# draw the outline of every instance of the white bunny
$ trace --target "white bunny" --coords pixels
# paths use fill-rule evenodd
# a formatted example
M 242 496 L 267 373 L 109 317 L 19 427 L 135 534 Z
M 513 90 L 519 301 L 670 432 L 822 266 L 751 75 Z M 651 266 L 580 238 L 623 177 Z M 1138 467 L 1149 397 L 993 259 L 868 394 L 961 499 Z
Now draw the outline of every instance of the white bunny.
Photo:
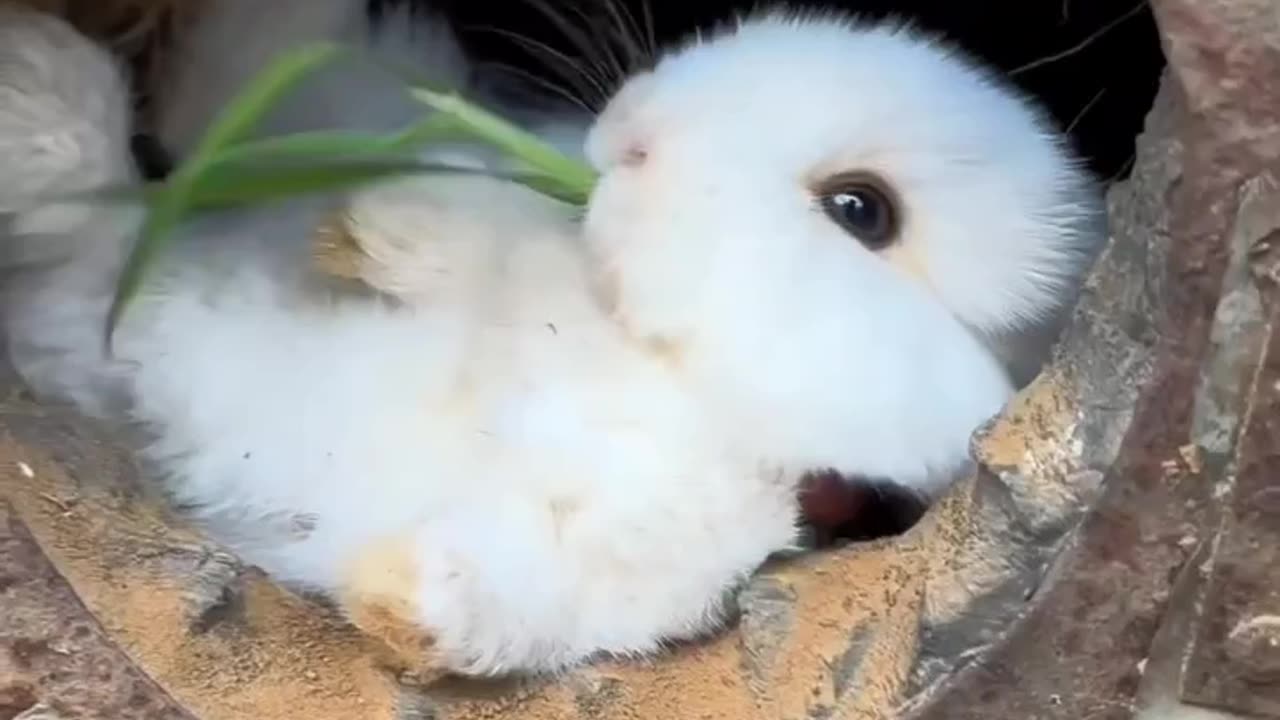
M 98 333 L 121 258 L 139 224 L 136 212 L 63 206 L 11 213 L 7 254 L 38 245 L 66 252 L 8 287 L 7 328 L 16 363 L 39 393 L 75 400 L 85 411 L 139 422 L 151 440 L 142 450 L 177 499 L 246 558 L 286 581 L 336 596 L 357 624 L 456 673 L 551 671 L 603 654 L 636 656 L 719 627 L 725 597 L 769 556 L 797 542 L 797 482 L 810 470 L 884 478 L 932 496 L 966 467 L 969 437 L 1011 397 L 1006 351 L 1058 322 L 1101 238 L 1099 195 L 1057 135 L 1033 107 L 953 49 L 905 27 L 857 24 L 835 17 L 767 12 L 664 55 L 652 70 L 629 79 L 590 129 L 584 153 L 602 174 L 585 219 L 523 188 L 483 179 L 417 179 L 368 190 L 343 200 L 341 225 L 366 252 L 364 273 L 387 294 L 358 293 L 310 274 L 305 258 L 313 230 L 335 205 L 317 200 L 198 222 L 117 331 L 114 360 L 103 357 Z M 20 200 L 30 183 L 44 188 L 127 179 L 124 92 L 105 57 L 50 19 L 7 11 L 0 19 L 0 202 Z M 370 123 L 342 111 L 386 106 L 339 79 L 316 90 L 341 122 Z M 171 110 L 171 138 L 185 146 L 201 122 Z M 371 125 L 397 121 L 395 109 Z

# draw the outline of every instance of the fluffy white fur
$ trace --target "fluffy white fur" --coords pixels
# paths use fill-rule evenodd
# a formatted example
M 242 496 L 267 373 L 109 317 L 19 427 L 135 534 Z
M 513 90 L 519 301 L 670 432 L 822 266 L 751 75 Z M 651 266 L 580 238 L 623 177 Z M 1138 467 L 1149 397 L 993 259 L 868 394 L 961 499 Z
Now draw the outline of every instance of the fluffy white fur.
M 625 87 L 591 130 L 584 152 L 604 175 L 584 222 L 562 207 L 517 187 L 476 179 L 418 179 L 364 192 L 345 201 L 352 223 L 396 298 L 351 293 L 322 283 L 305 272 L 306 239 L 333 199 L 202 220 L 117 332 L 115 361 L 103 357 L 98 331 L 137 213 L 56 206 L 37 224 L 23 204 L 32 189 L 129 179 L 122 85 L 106 57 L 48 18 L 9 11 L 0 18 L 0 204 L 12 214 L 5 254 L 25 260 L 40 245 L 42 261 L 7 286 L 6 325 L 15 363 L 37 391 L 97 414 L 138 421 L 152 439 L 143 450 L 175 495 L 248 559 L 289 582 L 339 593 L 367 547 L 397 537 L 411 557 L 409 605 L 450 669 L 473 673 L 556 669 L 599 653 L 640 654 L 717 627 L 724 594 L 796 537 L 796 480 L 811 468 L 883 477 L 934 494 L 966 466 L 969 436 L 1013 391 L 997 338 L 1039 332 L 1071 298 L 1095 236 L 1098 201 L 1060 143 L 1031 108 L 950 50 L 902 29 L 765 15 L 671 54 Z M 357 0 L 276 3 L 268 17 L 231 25 L 245 0 L 221 0 L 175 82 L 168 136 L 181 147 L 277 37 L 353 37 Z M 900 257 L 877 257 L 842 232 L 816 208 L 808 186 L 814 177 L 860 166 L 874 168 L 894 183 L 908 208 Z M 284 112 L 303 121 L 382 127 L 402 120 L 392 89 L 339 76 Z M 431 31 L 422 55 L 438 73 L 455 72 L 444 31 Z M 303 6 L 316 23 L 284 35 Z
M 903 241 L 883 254 L 1009 361 L 1020 380 L 1044 359 L 1044 329 L 1055 332 L 1104 233 L 1097 189 L 1042 113 L 954 48 L 907 25 L 850 26 L 848 21 L 802 14 L 774 13 L 742 22 L 663 57 L 653 72 L 632 78 L 596 124 L 586 148 L 593 163 L 612 171 L 593 203 L 592 218 L 606 245 L 653 251 L 655 235 L 679 249 L 696 248 L 699 258 L 653 257 L 667 267 L 714 266 L 751 259 L 773 278 L 774 291 L 742 296 L 746 277 L 724 273 L 736 305 L 754 298 L 771 308 L 786 291 L 775 268 L 801 262 L 800 277 L 827 264 L 813 253 L 838 252 L 880 269 L 885 268 L 816 211 L 808 185 L 845 169 L 877 172 L 896 188 L 904 206 Z M 845 282 L 845 297 L 826 307 L 910 317 L 894 301 Z M 670 292 L 665 271 L 651 301 L 666 303 L 675 322 L 688 322 L 684 295 Z M 630 171 L 622 160 L 639 152 L 647 157 L 644 172 Z M 784 256 L 759 256 L 765 236 Z M 740 323 L 755 323 L 757 307 L 739 312 Z M 899 338 L 897 355 L 910 355 Z

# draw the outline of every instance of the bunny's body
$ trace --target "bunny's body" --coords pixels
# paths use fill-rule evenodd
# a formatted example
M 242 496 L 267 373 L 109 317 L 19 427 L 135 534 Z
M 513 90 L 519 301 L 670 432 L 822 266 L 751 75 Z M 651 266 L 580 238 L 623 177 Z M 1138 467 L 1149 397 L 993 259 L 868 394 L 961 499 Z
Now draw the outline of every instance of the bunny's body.
M 305 253 L 334 204 L 320 201 L 201 221 L 116 332 L 114 361 L 101 356 L 101 324 L 123 254 L 140 224 L 137 212 L 66 207 L 21 210 L 26 186 L 0 179 L 0 210 L 10 209 L 8 251 L 44 261 L 8 285 L 7 325 L 14 361 L 38 392 L 72 400 L 87 412 L 138 421 L 150 439 L 144 450 L 177 498 L 248 559 L 285 580 L 336 595 L 358 624 L 379 633 L 391 622 L 428 638 L 439 665 L 460 672 L 553 670 L 600 653 L 638 654 L 715 628 L 725 596 L 768 556 L 797 540 L 797 482 L 813 469 L 883 478 L 932 495 L 967 465 L 968 438 L 1013 392 L 999 343 L 1051 321 L 1068 301 L 1092 247 L 1097 201 L 1037 116 L 956 59 L 909 33 L 770 15 L 669 57 L 626 85 L 590 130 L 584 152 L 604 175 L 585 219 L 525 189 L 481 179 L 412 179 L 342 199 L 340 224 L 365 251 L 364 277 L 384 294 L 355 291 L 310 272 Z M 40 173 L 42 188 L 129 180 L 122 84 L 97 82 L 98 103 L 68 91 L 87 72 L 109 77 L 107 59 L 86 47 L 77 56 L 53 57 L 52 44 L 83 43 L 53 21 L 13 12 L 0 20 L 0 49 L 0 90 L 17 87 L 25 105 L 0 105 L 0 156 Z M 878 173 L 900 199 L 895 244 L 870 252 L 858 238 L 867 215 L 828 217 L 833 196 L 860 202 L 858 178 L 831 185 L 851 171 Z M 780 89 L 768 72 L 813 74 L 841 51 L 855 65 L 816 84 L 853 79 L 848 95 L 801 113 L 816 96 Z M 772 136 L 749 117 L 772 105 L 789 107 L 797 124 Z M 171 109 L 171 143 L 186 148 L 200 121 Z M 395 126 L 397 109 L 373 121 L 344 115 L 328 125 Z M 894 57 L 877 81 L 865 60 Z M 73 156 L 101 161 L 63 166 L 46 160 Z

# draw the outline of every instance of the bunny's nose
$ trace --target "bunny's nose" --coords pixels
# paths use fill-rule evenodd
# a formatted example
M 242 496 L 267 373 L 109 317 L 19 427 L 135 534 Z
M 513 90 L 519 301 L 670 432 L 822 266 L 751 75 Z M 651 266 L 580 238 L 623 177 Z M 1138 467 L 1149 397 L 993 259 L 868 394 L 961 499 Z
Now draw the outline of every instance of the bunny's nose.
M 622 149 L 619 160 L 619 164 L 625 167 L 635 168 L 643 164 L 648 159 L 648 148 L 639 142 L 635 142 Z
M 654 79 L 651 70 L 630 77 L 601 112 L 586 139 L 585 151 L 588 160 L 598 171 L 603 172 L 618 166 L 634 167 L 644 161 L 648 154 L 648 138 L 655 130 L 647 119 Z
M 604 173 L 617 168 L 639 168 L 649 158 L 649 147 L 646 141 L 630 128 L 602 126 L 598 125 L 589 135 L 585 148 L 587 160 L 597 172 Z

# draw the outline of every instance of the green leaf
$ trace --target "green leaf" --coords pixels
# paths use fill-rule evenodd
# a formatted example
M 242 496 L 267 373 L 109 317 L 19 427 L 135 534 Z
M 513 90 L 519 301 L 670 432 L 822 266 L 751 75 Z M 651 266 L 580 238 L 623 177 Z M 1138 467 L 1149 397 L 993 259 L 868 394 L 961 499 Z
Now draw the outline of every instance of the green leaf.
M 568 157 L 534 135 L 447 90 L 428 87 L 415 79 L 406 92 L 436 112 L 398 133 L 383 135 L 354 132 L 318 131 L 257 140 L 250 139 L 269 111 L 309 73 L 346 52 L 334 44 L 315 44 L 286 53 L 249 84 L 216 119 L 189 159 L 173 172 L 167 182 L 130 187 L 111 187 L 85 194 L 83 198 L 111 202 L 142 202 L 150 212 L 123 272 L 108 316 L 107 337 L 108 343 L 124 309 L 138 293 L 145 274 L 180 223 L 191 213 L 265 203 L 317 192 L 338 190 L 386 179 L 427 172 L 471 172 L 504 178 L 578 207 L 586 204 L 598 176 L 591 168 Z M 422 162 L 415 152 L 430 143 L 468 141 L 484 143 L 513 158 L 521 169 L 507 174 Z M 382 66 L 404 78 L 407 74 Z
M 383 135 L 354 131 L 314 131 L 297 133 L 241 143 L 220 152 L 210 159 L 210 164 L 232 165 L 249 163 L 292 162 L 365 156 L 410 155 L 416 150 L 433 142 L 459 139 L 465 136 L 465 132 L 459 129 L 453 119 L 442 115 L 434 115 L 397 133 Z
M 175 185 L 166 192 L 159 195 L 157 201 L 153 203 L 139 238 L 124 267 L 108 315 L 106 333 L 107 349 L 110 353 L 110 341 L 123 310 L 136 294 L 141 286 L 144 273 L 154 261 L 163 247 L 165 238 L 175 229 L 181 219 L 184 208 L 187 188 L 182 185 Z
M 285 53 L 252 81 L 215 120 L 193 154 L 193 159 L 202 161 L 211 157 L 214 152 L 248 138 L 257 129 L 261 122 L 286 94 L 295 89 L 305 76 L 323 65 L 333 61 L 346 52 L 342 47 L 328 43 L 318 43 L 300 47 Z
M 598 176 L 592 168 L 565 155 L 536 135 L 521 128 L 480 106 L 465 99 L 453 90 L 435 85 L 413 69 L 366 56 L 364 60 L 402 78 L 409 86 L 410 96 L 443 116 L 454 120 L 458 130 L 476 140 L 496 148 L 525 166 L 526 170 L 512 178 L 536 190 L 579 206 L 587 203 Z
M 567 204 L 579 207 L 585 206 L 590 195 L 590 187 L 585 188 L 579 185 L 565 182 L 559 178 L 555 178 L 538 172 L 519 172 L 508 176 L 508 179 L 521 184 L 535 191 Z
M 189 198 L 189 207 L 196 211 L 219 210 L 269 203 L 311 194 L 350 189 L 357 186 L 408 176 L 430 173 L 487 174 L 482 171 L 420 161 L 411 157 L 396 156 L 324 158 L 293 163 L 261 164 L 251 161 L 227 164 L 215 163 L 198 179 Z
M 270 201 L 318 191 L 337 190 L 377 180 L 384 174 L 388 179 L 416 172 L 458 172 L 457 168 L 439 164 L 416 162 L 409 150 L 433 141 L 456 138 L 459 134 L 449 118 L 434 116 L 399 133 L 388 135 L 340 131 L 315 131 L 275 137 L 241 144 L 218 153 L 204 164 L 194 181 L 188 210 L 222 209 L 238 205 Z M 160 182 L 139 184 L 115 185 L 45 197 L 43 202 L 78 202 L 156 204 L 171 184 Z M 310 181 L 304 176 L 313 172 L 321 175 Z
M 111 337 L 122 313 L 139 291 L 145 271 L 151 266 L 186 213 L 192 192 L 204 167 L 218 151 L 251 135 L 281 98 L 298 85 L 308 73 L 338 57 L 343 51 L 337 45 L 317 44 L 300 48 L 287 53 L 249 84 L 214 121 L 210 129 L 197 146 L 190 159 L 173 173 L 165 189 L 152 199 L 150 211 L 139 238 L 126 262 L 108 314 L 106 336 L 109 351 Z
M 424 87 L 416 87 L 411 90 L 413 97 L 440 113 L 455 119 L 459 127 L 477 139 L 490 144 L 523 163 L 531 172 L 529 177 L 537 177 L 538 189 L 544 192 L 553 187 L 560 196 L 578 205 L 585 205 L 598 176 L 593 169 L 563 154 L 534 134 L 520 128 L 477 105 L 467 102 L 455 93 L 439 91 Z

